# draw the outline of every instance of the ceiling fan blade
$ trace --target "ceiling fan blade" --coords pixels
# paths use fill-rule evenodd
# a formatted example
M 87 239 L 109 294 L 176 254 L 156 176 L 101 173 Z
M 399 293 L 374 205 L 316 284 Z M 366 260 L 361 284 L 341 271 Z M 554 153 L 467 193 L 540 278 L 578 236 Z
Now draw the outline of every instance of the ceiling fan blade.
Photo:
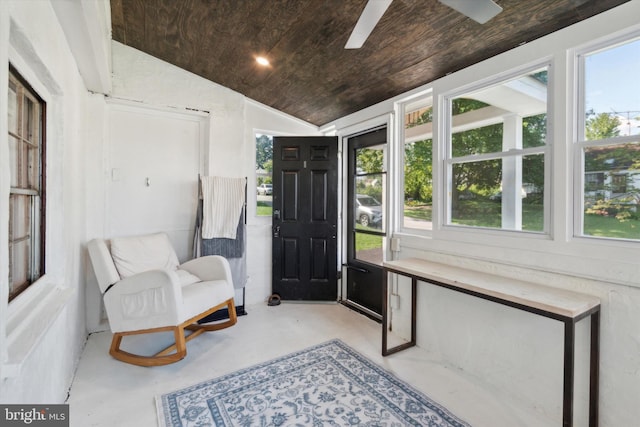
M 491 0 L 439 0 L 440 2 L 465 15 L 479 23 L 484 24 L 502 11 L 502 7 Z
M 358 20 L 345 46 L 345 49 L 360 49 L 393 0 L 369 0 Z

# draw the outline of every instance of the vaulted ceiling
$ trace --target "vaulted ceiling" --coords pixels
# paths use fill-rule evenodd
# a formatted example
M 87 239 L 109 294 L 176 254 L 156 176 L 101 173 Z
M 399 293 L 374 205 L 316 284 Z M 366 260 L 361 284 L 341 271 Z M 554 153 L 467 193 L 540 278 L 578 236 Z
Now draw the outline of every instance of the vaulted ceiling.
M 227 87 L 264 104 L 314 124 L 321 125 L 414 88 L 624 3 L 629 0 L 495 0 L 504 11 L 485 24 L 481 25 L 435 0 L 394 0 L 361 49 L 347 50 L 343 47 L 368 0 L 111 0 L 113 39 Z M 261 67 L 254 60 L 260 54 L 272 62 L 269 67 Z

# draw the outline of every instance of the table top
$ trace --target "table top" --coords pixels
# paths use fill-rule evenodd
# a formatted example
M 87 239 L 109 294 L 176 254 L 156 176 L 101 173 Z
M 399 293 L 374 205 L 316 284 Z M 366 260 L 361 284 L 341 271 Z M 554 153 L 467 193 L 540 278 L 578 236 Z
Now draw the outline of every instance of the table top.
M 416 258 L 404 259 L 384 262 L 383 266 L 387 269 L 435 281 L 451 287 L 474 292 L 506 301 L 524 305 L 569 318 L 577 318 L 600 305 L 600 299 L 594 296 L 533 283 L 525 281 L 467 269 Z

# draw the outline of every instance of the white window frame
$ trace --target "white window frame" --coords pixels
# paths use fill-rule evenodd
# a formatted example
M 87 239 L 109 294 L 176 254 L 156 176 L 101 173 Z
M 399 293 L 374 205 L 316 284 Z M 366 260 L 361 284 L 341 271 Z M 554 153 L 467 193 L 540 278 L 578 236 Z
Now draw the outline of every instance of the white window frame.
M 46 179 L 45 161 L 46 151 L 46 103 L 32 87 L 30 83 L 12 66 L 9 74 L 11 79 L 24 90 L 26 97 L 39 105 L 37 117 L 39 130 L 38 135 L 38 154 L 36 163 L 37 171 L 38 188 L 34 190 L 22 187 L 11 188 L 10 195 L 18 195 L 27 196 L 31 199 L 30 218 L 30 241 L 27 272 L 27 282 L 20 287 L 18 291 L 11 299 L 15 298 L 35 283 L 39 278 L 45 274 L 44 237 L 41 232 L 46 225 L 45 199 Z M 22 139 L 24 136 L 21 129 L 17 137 Z M 28 160 L 22 166 L 32 165 Z M 25 110 L 21 109 L 16 113 L 23 114 Z M 15 266 L 10 264 L 10 270 Z M 23 92 L 19 91 L 18 96 Z
M 10 25 L 11 41 L 8 51 L 6 71 L 10 62 L 46 104 L 45 130 L 47 147 L 45 157 L 45 163 L 47 182 L 47 200 L 46 204 L 44 249 L 45 257 L 45 273 L 8 304 L 8 286 L 2 290 L 3 301 L 0 301 L 0 336 L 1 378 L 10 378 L 19 376 L 23 365 L 32 351 L 38 344 L 65 307 L 75 291 L 65 279 L 67 252 L 63 250 L 65 239 L 62 189 L 64 180 L 62 162 L 64 158 L 62 89 L 40 58 L 31 54 L 34 50 L 29 40 L 25 38 L 20 29 L 11 20 Z M 8 250 L 8 230 L 0 231 L 0 237 L 7 245 L 0 252 Z M 0 178 L 0 187 L 6 188 L 7 202 L 9 183 Z M 1 210 L 0 215 L 8 220 L 8 211 Z M 7 90 L 2 97 L 6 103 Z M 8 71 L 4 75 L 8 84 Z M 9 275 L 0 282 L 6 283 Z
M 585 239 L 594 243 L 600 242 L 637 245 L 640 241 L 632 239 L 625 239 L 610 237 L 584 235 L 584 196 L 585 178 L 584 149 L 590 147 L 614 145 L 640 141 L 640 135 L 622 136 L 600 140 L 587 141 L 585 135 L 586 124 L 585 69 L 585 57 L 615 48 L 618 46 L 633 42 L 640 41 L 640 29 L 610 37 L 605 38 L 573 50 L 574 72 L 574 112 L 573 116 L 574 126 L 573 156 L 574 162 L 573 181 L 574 197 L 573 204 L 574 208 L 573 235 L 575 239 Z
M 248 220 L 251 219 L 255 224 L 272 224 L 272 216 L 263 215 L 259 216 L 257 214 L 257 200 L 256 187 L 257 189 L 256 160 L 257 149 L 256 140 L 256 135 L 259 134 L 269 135 L 273 138 L 281 136 L 295 136 L 295 134 L 279 131 L 269 130 L 257 128 L 252 129 L 251 139 L 253 172 L 247 184 L 248 188 L 247 204 L 251 201 L 251 207 L 248 211 Z
M 440 188 L 442 193 L 440 210 L 439 228 L 446 230 L 463 230 L 470 233 L 485 233 L 497 235 L 505 235 L 511 233 L 516 233 L 520 236 L 534 238 L 551 238 L 553 228 L 551 223 L 552 213 L 551 201 L 554 197 L 551 193 L 553 188 L 552 178 L 553 144 L 552 138 L 554 134 L 553 124 L 554 110 L 553 103 L 555 86 L 553 61 L 549 58 L 544 58 L 539 61 L 505 71 L 504 73 L 460 87 L 439 96 L 438 109 L 434 115 L 434 120 L 438 117 L 441 159 L 439 159 L 442 166 Z M 547 69 L 547 125 L 546 140 L 544 146 L 466 156 L 452 158 L 452 126 L 451 103 L 454 98 L 462 97 L 466 94 L 499 85 L 505 82 L 516 79 L 530 73 L 543 68 Z M 502 159 L 515 156 L 537 155 L 541 153 L 544 157 L 544 172 L 543 231 L 516 230 L 510 229 L 461 225 L 451 223 L 451 206 L 450 195 L 452 191 L 452 167 L 454 163 L 484 161 L 494 159 Z
M 436 200 L 436 189 L 438 184 L 436 168 L 436 158 L 437 153 L 436 146 L 436 112 L 437 104 L 434 97 L 432 88 L 396 103 L 396 111 L 398 136 L 397 150 L 395 166 L 397 171 L 397 207 L 398 211 L 397 218 L 398 223 L 395 229 L 400 231 L 403 234 L 421 236 L 431 236 L 437 220 L 437 216 L 438 204 Z M 433 142 L 432 153 L 432 215 L 431 228 L 427 229 L 408 227 L 404 226 L 404 206 L 405 176 L 405 126 L 404 124 L 406 112 L 414 106 L 422 104 L 430 105 L 433 110 L 434 115 L 432 123 L 433 130 L 431 138 Z
M 257 168 L 256 158 L 257 154 L 257 136 L 258 134 L 271 136 L 272 140 L 272 150 L 273 148 L 273 138 L 276 136 L 280 136 L 275 133 L 270 131 L 265 131 L 254 129 L 252 134 L 253 138 L 252 142 L 253 150 L 253 166 L 254 164 L 253 173 L 253 177 L 254 185 L 248 191 L 252 192 L 255 198 L 255 202 L 253 204 L 253 217 L 259 220 L 267 219 L 270 221 L 272 216 L 264 215 L 257 215 L 257 196 L 256 191 L 258 183 Z M 273 156 L 273 150 L 272 152 L 272 158 Z

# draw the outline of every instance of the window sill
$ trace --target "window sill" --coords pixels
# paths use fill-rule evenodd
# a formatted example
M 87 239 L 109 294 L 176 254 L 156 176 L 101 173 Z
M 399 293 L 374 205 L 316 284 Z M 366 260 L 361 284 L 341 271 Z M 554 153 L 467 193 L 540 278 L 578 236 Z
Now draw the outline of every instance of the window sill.
M 2 378 L 8 378 L 19 377 L 24 363 L 42 339 L 63 310 L 73 293 L 73 289 L 56 286 L 43 277 L 28 290 L 10 304 L 6 331 L 7 337 L 7 358 L 2 367 Z

